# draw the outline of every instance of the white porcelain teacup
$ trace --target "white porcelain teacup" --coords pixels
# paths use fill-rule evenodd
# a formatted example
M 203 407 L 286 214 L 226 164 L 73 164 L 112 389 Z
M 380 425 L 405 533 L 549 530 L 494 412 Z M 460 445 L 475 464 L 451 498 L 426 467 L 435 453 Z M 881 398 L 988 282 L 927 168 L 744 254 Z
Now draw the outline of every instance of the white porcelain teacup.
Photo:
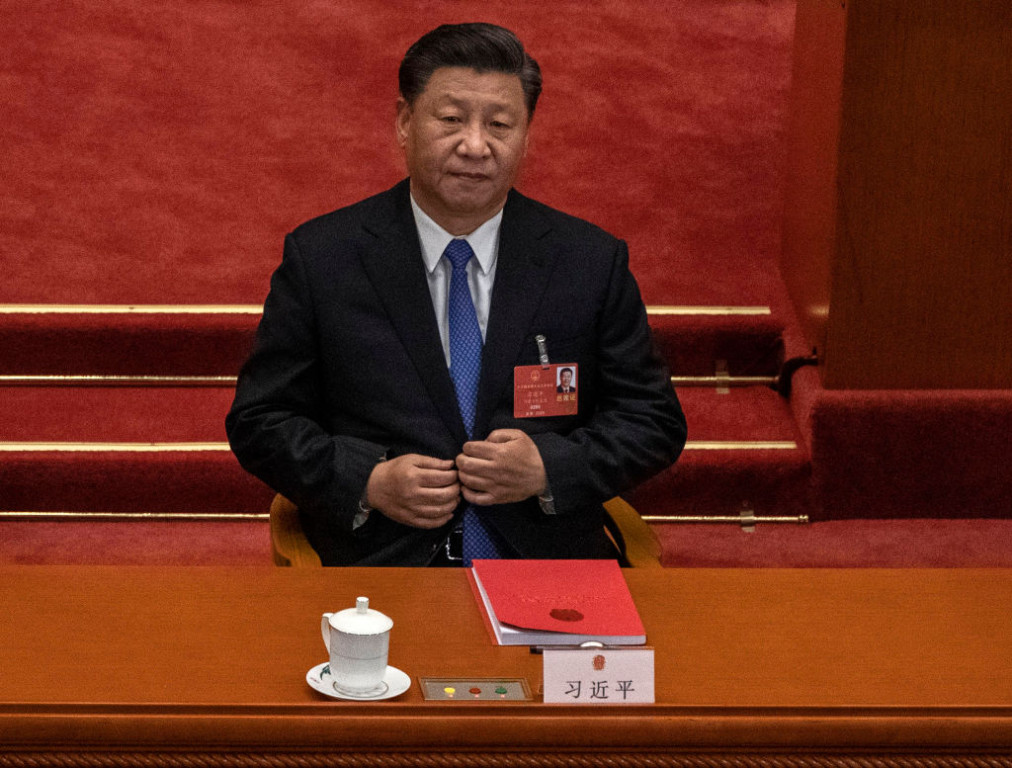
M 324 642 L 329 653 L 329 665 L 335 688 L 339 693 L 357 696 L 382 693 L 387 666 L 390 630 L 394 622 L 381 612 L 369 608 L 368 597 L 357 597 L 356 607 L 322 615 L 321 628 Z

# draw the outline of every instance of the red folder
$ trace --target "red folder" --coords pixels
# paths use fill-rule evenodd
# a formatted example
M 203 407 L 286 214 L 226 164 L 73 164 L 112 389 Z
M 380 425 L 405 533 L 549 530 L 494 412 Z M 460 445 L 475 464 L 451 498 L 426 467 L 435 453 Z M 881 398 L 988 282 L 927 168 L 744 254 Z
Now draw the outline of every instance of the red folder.
M 621 570 L 615 560 L 475 560 L 472 566 L 472 575 L 486 611 L 487 617 L 500 644 L 578 644 L 591 639 L 607 644 L 645 644 L 645 631 Z

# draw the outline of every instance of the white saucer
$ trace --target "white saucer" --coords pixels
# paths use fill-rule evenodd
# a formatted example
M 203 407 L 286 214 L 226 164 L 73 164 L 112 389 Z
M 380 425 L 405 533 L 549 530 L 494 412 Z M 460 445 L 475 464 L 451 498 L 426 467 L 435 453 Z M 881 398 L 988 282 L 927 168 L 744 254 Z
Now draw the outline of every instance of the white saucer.
M 411 684 L 410 677 L 402 671 L 392 666 L 387 666 L 383 681 L 384 686 L 377 691 L 361 695 L 340 692 L 336 688 L 334 679 L 330 674 L 329 663 L 325 662 L 314 667 L 307 672 L 306 681 L 313 689 L 325 695 L 343 700 L 364 701 L 375 701 L 393 698 L 402 694 L 408 690 Z

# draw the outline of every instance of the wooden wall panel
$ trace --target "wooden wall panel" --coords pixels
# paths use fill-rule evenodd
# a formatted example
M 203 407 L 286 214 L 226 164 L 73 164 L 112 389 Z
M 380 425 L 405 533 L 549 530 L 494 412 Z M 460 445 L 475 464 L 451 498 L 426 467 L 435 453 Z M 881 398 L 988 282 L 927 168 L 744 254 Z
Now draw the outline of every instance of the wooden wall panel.
M 839 93 L 828 87 L 818 108 L 827 120 L 835 113 L 839 117 L 835 169 L 797 165 L 789 169 L 787 221 L 802 220 L 810 231 L 785 226 L 784 276 L 802 316 L 812 316 L 810 296 L 826 293 L 826 274 L 819 272 L 829 261 L 828 308 L 823 328 L 806 322 L 806 333 L 820 348 L 825 386 L 835 388 L 1003 388 L 1012 386 L 1012 4 L 995 0 L 920 0 L 915 4 L 888 0 L 800 0 L 797 35 L 813 34 L 802 26 L 807 18 L 825 34 L 845 28 L 842 64 L 838 48 L 815 49 L 799 38 L 795 70 L 798 105 L 803 108 L 812 84 L 804 82 L 805 72 L 818 69 L 807 57 L 842 75 Z M 835 207 L 830 216 L 820 192 L 835 186 Z M 816 266 L 798 267 L 804 245 Z

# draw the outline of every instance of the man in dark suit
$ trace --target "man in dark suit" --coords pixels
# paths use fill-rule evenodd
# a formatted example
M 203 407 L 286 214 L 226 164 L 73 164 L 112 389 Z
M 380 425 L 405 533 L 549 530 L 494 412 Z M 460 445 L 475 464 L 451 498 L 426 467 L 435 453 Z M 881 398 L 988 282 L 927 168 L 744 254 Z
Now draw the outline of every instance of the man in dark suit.
M 478 556 L 541 558 L 616 557 L 604 530 L 602 502 L 674 462 L 685 442 L 685 423 L 666 370 L 652 347 L 644 308 L 621 241 L 587 223 L 528 199 L 511 188 L 527 147 L 528 130 L 542 83 L 538 66 L 511 32 L 489 24 L 440 26 L 414 43 L 402 62 L 396 128 L 410 177 L 390 190 L 302 225 L 286 238 L 283 261 L 273 276 L 254 350 L 239 377 L 235 400 L 226 422 L 231 446 L 244 467 L 298 505 L 304 530 L 326 565 L 456 565 Z M 549 365 L 547 358 L 582 372 L 576 413 L 541 417 L 528 412 L 520 377 L 524 366 Z M 463 368 L 474 362 L 471 388 Z

